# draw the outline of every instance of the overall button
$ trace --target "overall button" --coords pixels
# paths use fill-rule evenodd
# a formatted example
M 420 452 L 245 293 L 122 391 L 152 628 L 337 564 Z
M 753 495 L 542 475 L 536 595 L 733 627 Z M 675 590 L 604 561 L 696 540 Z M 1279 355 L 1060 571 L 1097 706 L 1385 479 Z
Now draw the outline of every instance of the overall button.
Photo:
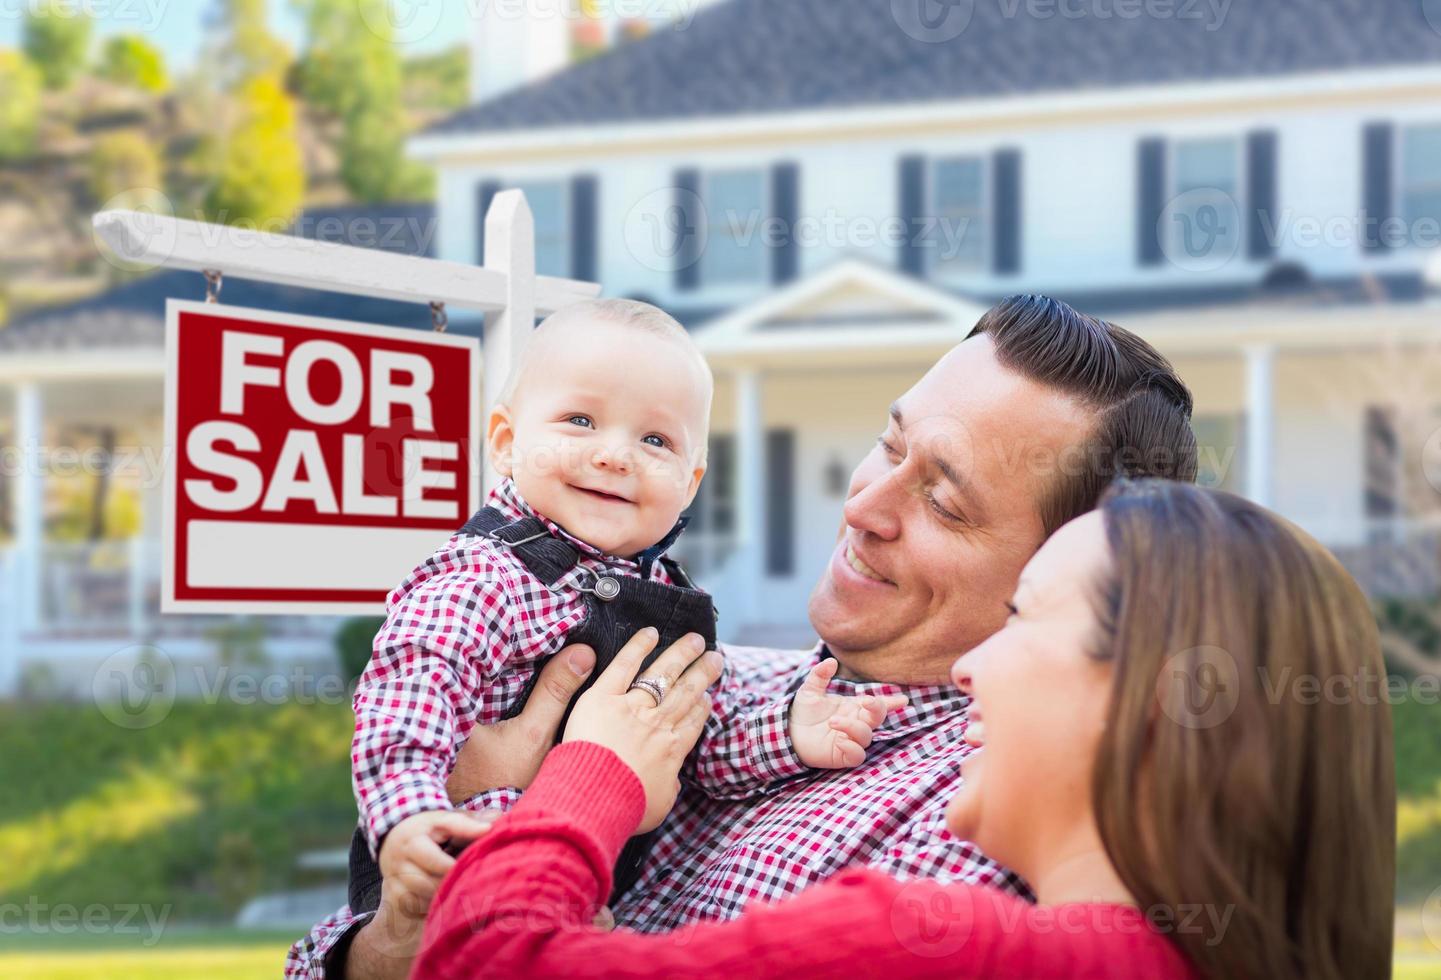
M 608 576 L 602 576 L 595 582 L 594 592 L 597 597 L 605 601 L 613 600 L 620 594 L 621 588 L 619 581 L 615 578 Z

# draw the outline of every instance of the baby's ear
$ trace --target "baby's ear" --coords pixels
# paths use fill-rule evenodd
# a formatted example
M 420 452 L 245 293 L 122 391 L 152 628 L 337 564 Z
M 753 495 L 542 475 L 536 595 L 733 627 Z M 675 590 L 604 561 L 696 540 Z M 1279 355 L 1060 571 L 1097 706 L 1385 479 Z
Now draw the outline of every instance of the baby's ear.
M 707 461 L 703 459 L 698 461 L 691 474 L 690 484 L 688 488 L 685 503 L 681 510 L 688 508 L 694 500 L 701 482 L 707 470 Z
M 493 408 L 488 420 L 487 433 L 487 446 L 490 463 L 498 475 L 504 478 L 513 476 L 513 456 L 514 430 L 510 410 L 503 404 L 498 404 Z

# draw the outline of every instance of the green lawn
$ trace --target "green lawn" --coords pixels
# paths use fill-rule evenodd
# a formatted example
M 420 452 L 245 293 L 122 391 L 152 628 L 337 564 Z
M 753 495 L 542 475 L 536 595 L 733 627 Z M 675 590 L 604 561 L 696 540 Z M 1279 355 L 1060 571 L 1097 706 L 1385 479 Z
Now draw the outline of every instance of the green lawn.
M 0 954 L 0 975 L 9 980 L 189 980 L 200 977 L 210 980 L 273 980 L 280 975 L 286 950 L 294 937 L 267 933 L 252 933 L 229 930 L 172 930 L 153 946 L 147 948 L 138 940 L 125 940 L 111 936 L 86 936 L 77 943 L 74 937 L 20 937 L 17 942 L 6 941 L 6 951 Z
M 0 781 L 5 797 L 0 825 L 0 904 L 95 907 L 118 917 L 125 908 L 140 906 L 168 926 L 178 922 L 228 922 L 251 895 L 308 883 L 295 872 L 297 855 L 309 849 L 343 847 L 356 818 L 350 786 L 348 753 L 353 721 L 348 704 L 214 705 L 181 702 L 158 725 L 133 731 L 110 724 L 93 705 L 58 704 L 0 707 Z
M 1420 905 L 1441 883 L 1441 706 L 1409 702 L 1393 708 L 1397 770 L 1398 810 L 1398 894 L 1403 903 Z
M 1393 972 L 1393 980 L 1441 980 L 1441 958 L 1434 958 L 1418 959 L 1398 957 Z

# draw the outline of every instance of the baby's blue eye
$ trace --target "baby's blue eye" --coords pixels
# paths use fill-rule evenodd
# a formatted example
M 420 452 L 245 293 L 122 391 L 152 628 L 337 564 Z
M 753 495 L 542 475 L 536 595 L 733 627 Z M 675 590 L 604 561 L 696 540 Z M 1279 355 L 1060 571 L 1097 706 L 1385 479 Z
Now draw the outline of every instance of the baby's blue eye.
M 576 415 L 569 417 L 568 421 L 572 424 L 584 427 L 594 427 L 591 421 L 588 417 L 581 415 Z
M 647 444 L 660 448 L 667 448 L 666 440 L 661 436 L 652 434 L 644 437 L 642 441 Z

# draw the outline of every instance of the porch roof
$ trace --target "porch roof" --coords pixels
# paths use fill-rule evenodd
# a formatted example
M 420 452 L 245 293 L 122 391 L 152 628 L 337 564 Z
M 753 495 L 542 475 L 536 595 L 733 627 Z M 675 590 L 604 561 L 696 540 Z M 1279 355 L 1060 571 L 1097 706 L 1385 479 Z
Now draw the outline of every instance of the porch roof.
M 697 343 L 715 366 L 838 367 L 908 365 L 938 356 L 962 339 L 998 297 L 985 297 L 948 292 L 890 268 L 862 260 L 844 259 L 767 297 L 710 320 L 696 332 Z M 1052 293 L 1083 311 L 1117 321 L 1171 353 L 1232 355 L 1259 344 L 1295 349 L 1373 348 L 1388 343 L 1441 345 L 1441 298 L 1415 275 L 1315 282 L 1282 277 L 1268 284 L 1198 289 L 1152 289 L 1107 293 Z

